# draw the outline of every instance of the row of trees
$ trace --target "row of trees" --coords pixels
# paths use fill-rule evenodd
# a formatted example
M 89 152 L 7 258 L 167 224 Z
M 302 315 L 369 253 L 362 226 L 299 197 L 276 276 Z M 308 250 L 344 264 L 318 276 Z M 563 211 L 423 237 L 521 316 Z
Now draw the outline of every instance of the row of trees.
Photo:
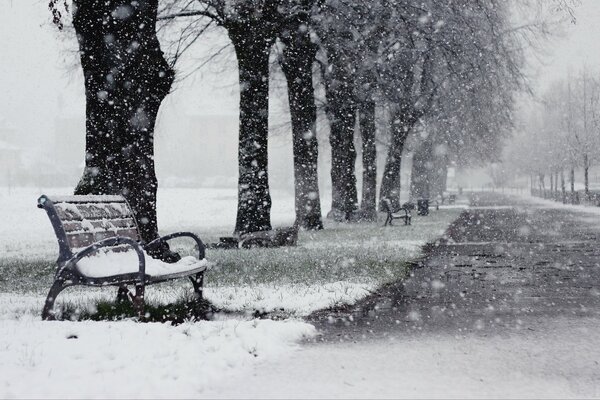
M 268 132 L 268 90 L 269 58 L 274 44 L 280 46 L 280 63 L 287 80 L 294 145 L 297 223 L 308 230 L 322 227 L 317 175 L 316 116 L 314 74 L 318 74 L 325 87 L 326 109 L 330 127 L 332 195 L 332 209 L 329 214 L 337 219 L 374 218 L 376 214 L 377 182 L 375 134 L 375 116 L 377 107 L 385 108 L 390 115 L 388 152 L 379 192 L 379 198 L 389 198 L 395 206 L 399 204 L 401 160 L 409 135 L 426 126 L 428 132 L 417 168 L 417 175 L 424 175 L 437 169 L 428 168 L 435 153 L 426 149 L 441 145 L 446 149 L 442 171 L 448 164 L 449 157 L 471 142 L 485 142 L 502 136 L 510 113 L 513 92 L 519 85 L 522 56 L 517 35 L 510 29 L 509 8 L 507 2 L 387 1 L 241 1 L 227 2 L 220 0 L 185 2 L 174 0 L 166 8 L 164 19 L 190 18 L 198 30 L 196 18 L 202 17 L 226 30 L 235 49 L 240 76 L 240 199 L 236 231 L 270 229 L 266 147 Z M 358 200 L 356 182 L 354 137 L 357 126 L 362 139 L 363 177 L 362 200 Z M 425 188 L 414 185 L 415 191 L 424 192 Z M 421 179 L 424 187 L 429 179 Z
M 523 38 L 544 32 L 545 24 L 534 22 L 515 28 L 511 23 L 511 3 L 499 0 L 427 0 L 417 2 L 410 0 L 162 0 L 73 0 L 73 24 L 78 40 L 86 87 L 87 151 L 85 173 L 75 193 L 122 193 L 127 197 L 143 226 L 142 235 L 145 241 L 156 237 L 156 182 L 153 159 L 153 134 L 158 108 L 173 84 L 174 69 L 164 56 L 157 37 L 157 25 L 176 27 L 174 62 L 211 28 L 225 30 L 235 51 L 239 74 L 240 104 L 238 208 L 235 233 L 241 233 L 271 229 L 267 152 L 268 136 L 269 74 L 275 46 L 287 84 L 292 126 L 296 199 L 296 223 L 304 229 L 322 229 L 317 170 L 318 143 L 316 137 L 317 109 L 315 101 L 315 81 L 324 83 L 331 146 L 332 216 L 340 220 L 376 217 L 377 181 L 375 131 L 377 110 L 385 110 L 389 117 L 389 140 L 379 196 L 399 205 L 401 163 L 407 140 L 412 137 L 416 148 L 413 166 L 413 194 L 428 197 L 432 181 L 443 182 L 449 161 L 461 163 L 490 159 L 510 127 L 514 91 L 522 87 Z M 361 202 L 357 197 L 354 138 L 356 132 L 362 136 L 363 185 Z M 50 5 L 58 25 L 63 22 L 55 0 Z
M 559 191 L 565 192 L 566 182 L 568 180 L 571 192 L 575 191 L 575 171 L 580 168 L 583 172 L 584 194 L 589 196 L 589 168 L 599 161 L 597 150 L 600 146 L 600 81 L 595 77 L 599 75 L 583 68 L 577 72 L 553 83 L 544 95 L 536 111 L 523 123 L 522 130 L 529 134 L 519 136 L 510 161 L 523 172 L 532 176 L 532 182 L 542 190 Z

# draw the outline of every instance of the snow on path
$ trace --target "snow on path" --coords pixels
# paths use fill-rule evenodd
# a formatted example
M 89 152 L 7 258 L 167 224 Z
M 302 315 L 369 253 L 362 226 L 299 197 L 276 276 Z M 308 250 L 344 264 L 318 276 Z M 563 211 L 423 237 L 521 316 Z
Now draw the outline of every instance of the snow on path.
M 543 208 L 564 209 L 565 210 L 588 214 L 600 215 L 600 207 L 596 207 L 585 205 L 579 205 L 565 204 L 548 199 L 544 199 L 536 197 L 529 195 L 518 195 L 513 194 L 509 195 L 525 201 L 532 205 L 534 205 Z
M 296 350 L 298 340 L 316 335 L 312 325 L 293 320 L 284 321 L 258 320 L 226 320 L 183 324 L 175 327 L 165 324 L 154 323 L 142 324 L 130 321 L 112 322 L 44 322 L 29 317 L 18 320 L 3 320 L 0 324 L 0 397 L 5 398 L 183 398 L 200 397 L 209 389 L 219 391 L 237 381 L 243 371 L 263 362 L 276 359 Z
M 600 328 L 600 319 L 561 318 L 541 322 L 533 328 L 525 325 L 511 332 L 495 335 L 473 335 L 456 337 L 451 335 L 412 335 L 406 332 L 393 340 L 384 341 L 311 346 L 295 353 L 284 361 L 260 366 L 242 378 L 244 383 L 209 392 L 209 397 L 234 398 L 479 398 L 576 398 L 600 396 L 600 348 L 597 333 Z

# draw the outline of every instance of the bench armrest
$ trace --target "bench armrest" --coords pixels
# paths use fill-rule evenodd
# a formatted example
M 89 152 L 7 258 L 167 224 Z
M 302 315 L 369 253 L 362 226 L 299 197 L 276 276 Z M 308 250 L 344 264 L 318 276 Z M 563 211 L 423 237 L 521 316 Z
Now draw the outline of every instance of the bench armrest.
M 146 244 L 145 248 L 151 248 L 163 242 L 166 242 L 173 239 L 183 237 L 188 237 L 195 241 L 198 247 L 199 254 L 197 259 L 201 260 L 205 258 L 205 246 L 201 239 L 195 234 L 190 232 L 176 232 L 156 239 Z
M 128 237 L 117 236 L 105 239 L 95 243 L 87 247 L 76 253 L 73 257 L 66 261 L 64 265 L 57 273 L 58 276 L 63 270 L 73 268 L 81 259 L 102 248 L 107 247 L 111 247 L 121 245 L 127 245 L 131 246 L 138 256 L 140 280 L 144 283 L 145 271 L 145 258 L 143 250 L 139 243 Z

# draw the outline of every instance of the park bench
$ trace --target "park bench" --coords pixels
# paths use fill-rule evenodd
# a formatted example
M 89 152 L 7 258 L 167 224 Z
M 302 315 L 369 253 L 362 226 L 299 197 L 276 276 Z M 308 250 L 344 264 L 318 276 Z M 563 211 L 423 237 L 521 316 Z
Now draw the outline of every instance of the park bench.
M 455 204 L 456 200 L 456 194 L 450 194 L 449 197 L 449 204 L 451 205 Z
M 198 236 L 189 232 L 179 232 L 164 236 L 149 243 L 142 243 L 136 221 L 127 201 L 121 196 L 96 195 L 51 197 L 43 195 L 38 199 L 38 207 L 46 211 L 53 227 L 59 246 L 59 254 L 54 281 L 46 300 L 42 314 L 44 320 L 55 319 L 54 303 L 59 293 L 68 287 L 78 285 L 102 287 L 107 286 L 118 286 L 118 300 L 131 299 L 138 315 L 143 316 L 145 286 L 180 278 L 190 277 L 197 300 L 202 299 L 203 276 L 208 264 L 205 258 L 205 246 Z M 198 246 L 198 257 L 184 257 L 175 263 L 167 263 L 150 257 L 146 252 L 155 249 L 170 240 L 183 237 L 191 238 Z M 135 295 L 129 292 L 127 285 L 135 286 Z
M 404 220 L 405 225 L 411 225 L 411 212 L 412 208 L 414 208 L 412 204 L 406 203 L 396 212 L 393 211 L 391 202 L 388 198 L 384 198 L 382 203 L 383 211 L 387 213 L 387 215 L 384 226 L 390 225 L 391 226 L 394 219 L 400 219 Z

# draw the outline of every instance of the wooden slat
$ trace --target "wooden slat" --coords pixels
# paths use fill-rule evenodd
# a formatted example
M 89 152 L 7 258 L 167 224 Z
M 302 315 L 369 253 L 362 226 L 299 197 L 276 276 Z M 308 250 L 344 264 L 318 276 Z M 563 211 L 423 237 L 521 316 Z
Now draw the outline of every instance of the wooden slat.
M 50 199 L 54 204 L 63 202 L 72 203 L 101 203 L 126 202 L 125 198 L 121 196 L 117 195 L 72 195 L 68 196 L 50 196 Z
M 74 221 L 67 221 L 62 223 L 66 233 L 72 233 L 76 232 L 78 233 L 95 232 L 107 230 L 130 229 L 136 229 L 135 221 L 131 218 L 125 218 L 121 219 L 110 219 L 96 220 Z
M 55 204 L 55 208 L 61 221 L 71 221 L 94 220 L 106 219 L 129 218 L 133 217 L 126 203 L 59 203 Z
M 77 233 L 67 234 L 67 238 L 69 245 L 72 249 L 78 249 L 86 247 L 91 245 L 99 241 L 112 237 L 118 236 L 122 236 L 130 238 L 136 241 L 139 241 L 139 237 L 138 233 L 136 229 L 121 229 L 114 231 L 105 231 L 93 233 Z

